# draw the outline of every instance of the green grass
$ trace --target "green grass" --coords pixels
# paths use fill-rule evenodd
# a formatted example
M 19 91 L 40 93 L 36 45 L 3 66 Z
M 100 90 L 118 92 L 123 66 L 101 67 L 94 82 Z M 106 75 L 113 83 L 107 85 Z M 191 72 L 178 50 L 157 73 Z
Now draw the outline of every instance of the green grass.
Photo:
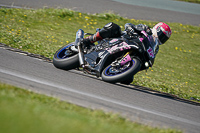
M 182 1 L 187 2 L 196 3 L 200 4 L 200 0 L 179 0 L 177 1 Z
M 96 28 L 102 28 L 107 23 L 112 21 L 120 25 L 123 30 L 124 23 L 130 22 L 134 24 L 140 24 L 138 23 L 146 24 L 152 27 L 158 22 L 131 19 L 127 19 L 111 13 L 95 14 L 85 14 L 66 9 L 36 9 L 38 10 L 30 9 L 8 9 L 0 8 L 0 42 L 4 43 L 12 47 L 21 49 L 32 53 L 39 54 L 52 58 L 56 50 L 67 43 L 71 42 L 75 40 L 75 34 L 78 29 L 81 28 L 86 32 L 95 33 Z M 196 100 L 200 99 L 200 72 L 199 68 L 200 62 L 200 27 L 198 26 L 185 25 L 178 23 L 168 23 L 172 30 L 172 35 L 168 42 L 162 46 L 160 46 L 160 50 L 156 58 L 154 66 L 150 70 L 141 72 L 136 75 L 133 84 L 152 88 L 152 89 L 177 95 L 182 98 L 190 99 L 191 97 Z
M 37 94 L 32 92 L 8 85 L 0 83 L 0 132 L 3 133 L 67 133 L 128 133 L 172 133 L 181 132 L 175 130 L 169 129 L 165 129 L 153 128 L 149 126 L 145 126 L 137 123 L 133 123 L 130 121 L 121 117 L 117 114 L 105 113 L 99 110 L 93 110 L 77 106 L 61 101 L 58 99 Z

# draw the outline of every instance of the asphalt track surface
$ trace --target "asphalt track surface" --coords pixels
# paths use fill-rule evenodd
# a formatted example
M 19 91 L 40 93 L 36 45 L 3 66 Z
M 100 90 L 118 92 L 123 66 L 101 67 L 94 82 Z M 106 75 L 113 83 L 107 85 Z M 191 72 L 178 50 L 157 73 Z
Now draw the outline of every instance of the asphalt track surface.
M 151 0 L 122 0 L 119 3 L 120 0 L 113 0 L 115 1 L 109 0 L 0 0 L 0 5 L 17 6 L 21 7 L 34 8 L 42 8 L 46 7 L 63 8 L 68 8 L 77 11 L 88 13 L 102 13 L 110 11 L 124 17 L 145 20 L 159 21 L 170 22 L 176 22 L 184 24 L 189 24 L 199 26 L 200 22 L 200 4 L 196 4 L 181 2 L 179 2 L 171 0 L 152 0 L 149 2 Z
M 179 100 L 174 99 L 166 96 L 142 89 L 142 87 L 132 86 L 126 86 L 119 84 L 114 84 L 106 83 L 92 76 L 88 76 L 77 70 L 65 71 L 57 69 L 50 63 L 42 61 L 36 58 L 29 57 L 22 54 L 17 53 L 0 48 L 0 81 L 35 91 L 36 92 L 60 98 L 61 99 L 78 105 L 95 109 L 102 109 L 106 111 L 110 111 L 122 114 L 124 116 L 134 121 L 154 126 L 175 128 L 183 130 L 184 132 L 195 133 L 199 133 L 200 129 L 200 106 L 195 105 Z M 92 9 L 96 8 L 96 12 L 101 12 L 100 8 L 94 7 L 96 0 L 90 1 L 91 8 L 82 8 L 88 3 L 82 2 L 72 5 L 79 0 L 74 0 L 67 3 L 69 7 L 81 11 L 92 13 Z M 104 0 L 100 1 L 98 1 L 98 5 L 104 5 L 113 8 L 123 10 L 119 7 L 127 6 L 127 9 L 134 6 L 111 1 L 107 1 L 106 5 Z M 29 2 L 21 0 L 22 3 L 17 5 L 17 0 L 15 0 L 15 6 L 24 6 L 34 8 L 39 8 L 44 6 L 37 0 Z M 62 0 L 53 1 L 49 0 L 53 7 L 59 5 L 54 3 Z M 146 8 L 149 11 L 156 11 L 158 9 Z M 176 19 L 171 18 L 173 22 L 182 19 Z M 63 1 L 59 4 L 66 7 L 63 3 L 67 1 Z M 183 15 L 189 13 L 183 13 L 177 12 L 178 15 L 182 14 Z M 135 6 L 138 10 L 142 11 L 139 6 Z M 161 14 L 166 12 L 159 9 L 160 13 Z M 1 4 L 6 4 L 6 2 L 11 2 L 8 0 L 7 1 Z M 143 18 L 148 20 L 148 16 Z M 197 16 L 191 13 L 190 15 Z M 143 16 L 141 14 L 137 17 Z M 124 15 L 128 15 L 125 12 Z M 159 20 L 156 17 L 155 20 Z M 192 24 L 188 21 L 187 23 Z M 174 17 L 176 18 L 176 13 Z M 48 5 L 49 8 L 51 5 Z
M 111 112 L 119 113 L 125 117 L 129 119 L 140 123 L 147 124 L 152 126 L 167 127 L 179 129 L 183 130 L 185 132 L 194 133 L 198 133 L 200 130 L 200 106 L 192 104 L 179 100 L 174 99 L 157 93 L 142 89 L 142 87 L 132 86 L 127 86 L 119 84 L 112 84 L 104 82 L 102 80 L 92 76 L 87 75 L 79 71 L 75 70 L 65 71 L 55 68 L 52 63 L 45 62 L 37 58 L 27 56 L 22 53 L 18 53 L 11 51 L 5 49 L 0 47 L 0 81 L 6 83 L 10 84 L 31 90 L 38 93 L 44 94 L 55 97 L 59 97 L 61 99 L 84 107 L 88 107 L 94 109 L 100 109 Z

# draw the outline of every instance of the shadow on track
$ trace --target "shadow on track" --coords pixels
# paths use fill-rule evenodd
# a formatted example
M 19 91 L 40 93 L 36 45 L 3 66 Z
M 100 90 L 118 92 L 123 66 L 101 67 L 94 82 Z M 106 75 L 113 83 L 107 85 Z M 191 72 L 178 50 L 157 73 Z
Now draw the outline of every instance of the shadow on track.
M 134 90 L 145 93 L 157 96 L 164 98 L 168 98 L 169 99 L 174 100 L 185 103 L 194 105 L 199 106 L 200 106 L 200 102 L 199 104 L 198 102 L 185 99 L 179 97 L 175 95 L 167 93 L 154 90 L 150 88 L 136 85 L 133 84 L 127 85 L 119 83 L 114 84 L 112 83 L 105 82 L 106 83 L 118 86 L 129 89 Z M 80 75 L 89 77 L 90 78 L 97 80 L 104 82 L 104 81 L 101 80 L 103 79 L 99 78 L 98 78 L 92 75 L 87 74 L 80 70 L 74 69 L 75 70 L 71 70 L 67 71 L 69 72 Z

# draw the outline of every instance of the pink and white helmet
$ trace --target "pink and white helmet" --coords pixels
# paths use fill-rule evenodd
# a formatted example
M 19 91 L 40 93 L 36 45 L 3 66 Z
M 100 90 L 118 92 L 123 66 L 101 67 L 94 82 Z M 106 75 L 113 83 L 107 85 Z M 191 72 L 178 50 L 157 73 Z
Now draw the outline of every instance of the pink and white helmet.
M 171 31 L 170 27 L 166 24 L 162 22 L 160 22 L 154 26 L 152 30 L 152 31 L 155 36 L 155 33 L 161 43 L 162 44 L 163 44 L 169 39 L 171 35 Z

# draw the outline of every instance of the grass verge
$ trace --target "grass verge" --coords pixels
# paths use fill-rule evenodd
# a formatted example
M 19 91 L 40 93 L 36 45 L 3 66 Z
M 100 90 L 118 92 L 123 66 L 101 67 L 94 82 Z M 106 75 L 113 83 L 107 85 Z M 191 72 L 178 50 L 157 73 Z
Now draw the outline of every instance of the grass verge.
M 178 0 L 176 1 L 181 1 L 194 3 L 200 4 L 200 0 Z
M 58 99 L 37 94 L 32 92 L 8 85 L 0 83 L 0 128 L 2 133 L 37 133 L 61 133 L 65 132 L 74 133 L 90 133 L 88 132 L 97 133 L 104 133 L 102 132 L 111 133 L 131 133 L 135 132 L 140 133 L 176 133 L 181 132 L 175 130 L 169 129 L 165 129 L 153 128 L 149 126 L 145 126 L 137 123 L 133 123 L 130 121 L 123 118 L 118 115 L 109 113 L 105 113 L 99 110 L 93 110 L 77 106 L 64 102 L 63 102 Z
M 12 9 L 0 8 L 0 42 L 4 43 L 12 47 L 21 49 L 28 52 L 43 55 L 52 59 L 56 50 L 67 43 L 74 41 L 76 32 L 80 27 L 86 32 L 95 33 L 95 29 L 103 27 L 107 23 L 112 21 L 120 25 L 123 30 L 124 23 L 130 22 L 134 24 L 140 24 L 138 23 L 146 24 L 152 28 L 157 22 L 131 19 L 127 19 L 117 15 L 109 13 L 99 14 L 85 14 L 66 9 Z M 199 101 L 200 97 L 200 72 L 199 68 L 200 62 L 200 27 L 198 26 L 185 25 L 178 23 L 168 23 L 173 31 L 172 35 L 168 42 L 164 45 L 160 46 L 160 50 L 156 58 L 154 66 L 147 72 L 143 71 L 136 75 L 133 84 L 152 88 L 156 90 L 176 95 L 182 98 L 190 99 Z

